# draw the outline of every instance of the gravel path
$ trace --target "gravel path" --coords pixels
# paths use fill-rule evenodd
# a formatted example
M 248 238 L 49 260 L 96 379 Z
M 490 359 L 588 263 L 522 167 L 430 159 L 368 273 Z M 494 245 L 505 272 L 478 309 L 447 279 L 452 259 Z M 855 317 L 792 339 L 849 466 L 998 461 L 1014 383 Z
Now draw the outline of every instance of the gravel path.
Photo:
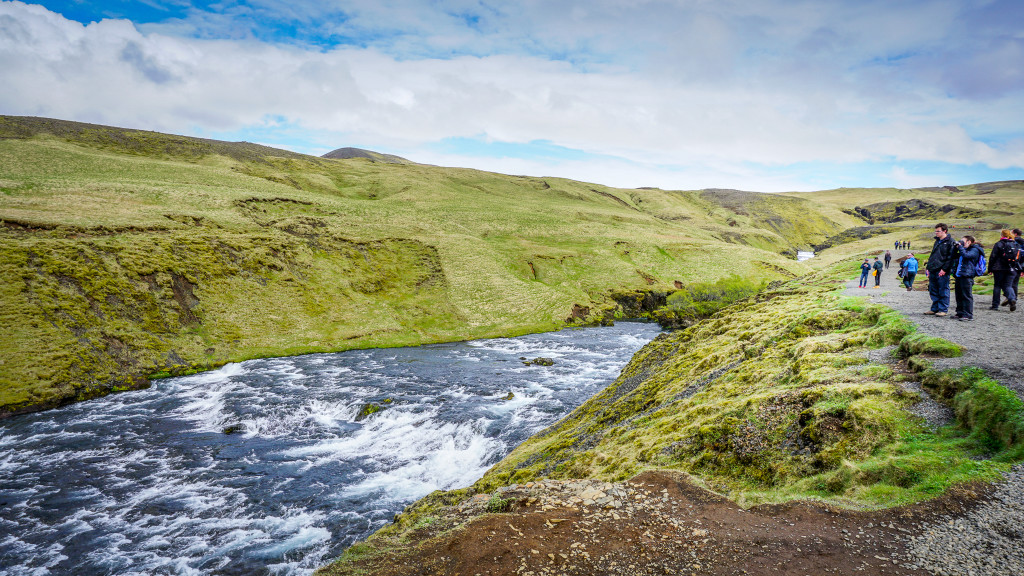
M 1024 574 L 1024 488 L 1024 466 L 1018 465 L 1006 475 L 1006 481 L 1000 484 L 990 499 L 967 514 L 945 517 L 922 525 L 923 531 L 919 536 L 911 537 L 908 549 L 910 560 L 906 568 L 922 569 L 939 576 L 1019 576 Z
M 1008 473 L 992 495 L 965 514 L 949 514 L 920 525 L 920 533 L 908 540 L 905 568 L 923 570 L 938 576 L 1024 576 L 1024 465 L 1017 465 Z M 940 317 L 922 314 L 930 309 L 931 301 L 927 291 L 927 278 L 920 274 L 913 291 L 907 292 L 896 275 L 895 259 L 905 255 L 907 251 L 896 251 L 891 269 L 884 270 L 880 288 L 869 287 L 860 289 L 856 279 L 847 284 L 847 295 L 868 296 L 872 301 L 900 311 L 914 321 L 922 332 L 960 344 L 966 349 L 963 357 L 937 360 L 936 367 L 949 368 L 967 365 L 980 367 L 1024 400 L 1024 346 L 1020 345 L 1019 332 L 1024 325 L 1024 309 L 1011 314 L 1005 306 L 997 311 L 990 310 L 991 295 L 975 295 L 974 321 L 961 322 L 950 319 L 955 310 L 955 297 L 951 295 L 950 316 Z M 932 425 L 941 425 L 943 419 L 951 416 L 947 408 L 924 396 L 921 390 L 922 402 L 915 407 Z M 868 354 L 873 360 L 883 361 L 892 356 L 883 350 Z
M 927 291 L 927 278 L 920 272 L 913 292 L 907 292 L 896 275 L 898 268 L 894 260 L 907 254 L 907 251 L 894 251 L 893 265 L 882 273 L 881 288 L 872 288 L 873 278 L 869 279 L 869 288 L 857 288 L 857 278 L 847 284 L 847 294 L 868 297 L 874 302 L 888 306 L 905 314 L 916 323 L 922 332 L 960 344 L 966 349 L 963 357 L 937 360 L 936 367 L 950 368 L 968 365 L 983 368 L 992 377 L 1024 399 L 1024 347 L 1019 339 L 1024 328 L 1024 308 L 1010 314 L 1006 306 L 997 311 L 990 310 L 991 295 L 975 295 L 974 321 L 962 322 L 950 319 L 955 310 L 955 294 L 951 294 L 950 317 L 936 317 L 922 314 L 930 309 L 931 301 Z

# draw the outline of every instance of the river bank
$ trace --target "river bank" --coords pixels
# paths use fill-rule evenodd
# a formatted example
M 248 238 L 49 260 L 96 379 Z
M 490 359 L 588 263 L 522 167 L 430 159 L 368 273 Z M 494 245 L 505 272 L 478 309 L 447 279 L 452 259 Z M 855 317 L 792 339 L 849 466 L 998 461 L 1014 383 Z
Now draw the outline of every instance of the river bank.
M 465 487 L 522 440 L 556 420 L 613 379 L 632 354 L 659 332 L 657 324 L 622 322 L 613 327 L 584 328 L 512 338 L 247 361 L 202 374 L 161 380 L 152 389 L 114 395 L 39 414 L 19 416 L 0 422 L 0 576 L 166 573 L 307 575 L 352 543 L 384 525 L 407 505 L 434 490 Z M 539 356 L 550 360 L 551 365 L 523 364 Z
M 998 431 L 1004 418 L 1021 420 L 1021 406 L 989 403 L 987 393 L 998 393 L 999 385 L 965 373 L 937 370 L 935 361 L 964 353 L 959 346 L 932 335 L 901 313 L 842 295 L 851 274 L 840 267 L 771 289 L 685 331 L 661 337 L 642 349 L 616 382 L 569 416 L 523 444 L 468 490 L 432 494 L 366 541 L 356 545 L 320 574 L 795 574 L 974 574 L 1002 576 L 1019 573 L 1021 562 L 1013 542 L 1024 519 L 1019 512 L 1020 442 Z M 919 406 L 954 405 L 953 419 L 931 418 Z M 970 540 L 956 536 L 974 528 Z M 691 357 L 705 361 L 688 368 Z

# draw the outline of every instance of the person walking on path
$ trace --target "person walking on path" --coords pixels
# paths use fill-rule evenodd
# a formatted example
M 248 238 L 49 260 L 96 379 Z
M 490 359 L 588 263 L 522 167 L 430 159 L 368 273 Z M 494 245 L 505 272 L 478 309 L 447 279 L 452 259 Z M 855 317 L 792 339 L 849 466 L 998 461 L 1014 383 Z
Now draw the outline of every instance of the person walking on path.
M 932 302 L 930 310 L 923 312 L 927 315 L 946 316 L 949 304 L 950 294 L 949 281 L 955 255 L 954 242 L 949 234 L 947 224 L 940 223 L 935 226 L 935 239 L 932 250 L 926 263 L 926 270 L 929 281 L 929 292 Z
M 897 250 L 898 250 L 900 245 L 900 240 L 899 242 L 898 240 L 894 242 L 894 249 Z
M 883 268 L 883 264 L 876 255 L 873 265 L 872 263 L 873 273 L 875 280 L 874 288 L 880 288 L 881 275 Z
M 960 242 L 954 245 L 957 255 L 957 263 L 954 271 L 955 281 L 956 315 L 952 318 L 963 321 L 973 320 L 973 287 L 976 276 L 985 272 L 980 266 L 980 262 L 984 255 L 982 249 L 977 246 L 974 236 L 965 235 Z
M 998 310 L 1000 303 L 1000 291 L 1006 298 L 1011 313 L 1016 310 L 1016 294 L 1013 290 L 1012 283 L 1017 269 L 1008 261 L 1007 256 L 1011 249 L 1016 249 L 1017 245 L 1013 238 L 1013 231 L 1004 229 L 1001 234 L 1001 239 L 994 244 L 989 260 L 989 268 L 994 277 L 993 293 L 991 310 Z
M 868 259 L 865 259 L 861 265 L 861 275 L 859 285 L 860 288 L 866 288 L 867 286 L 868 276 L 871 270 L 871 266 Z
M 914 281 L 919 268 L 919 262 L 911 252 L 904 261 L 902 265 L 904 272 L 903 279 L 903 283 L 908 292 L 912 291 Z
M 887 250 L 884 257 L 884 265 L 885 269 L 889 269 L 892 256 L 891 251 Z
M 1022 232 L 1020 228 L 1015 228 L 1012 230 L 1014 237 L 1014 241 L 1024 250 L 1024 236 L 1022 236 Z M 1012 283 L 1013 291 L 1015 295 L 1019 295 L 1019 283 L 1022 273 L 1019 269 L 1014 275 Z M 1008 300 L 1000 305 L 1009 305 Z

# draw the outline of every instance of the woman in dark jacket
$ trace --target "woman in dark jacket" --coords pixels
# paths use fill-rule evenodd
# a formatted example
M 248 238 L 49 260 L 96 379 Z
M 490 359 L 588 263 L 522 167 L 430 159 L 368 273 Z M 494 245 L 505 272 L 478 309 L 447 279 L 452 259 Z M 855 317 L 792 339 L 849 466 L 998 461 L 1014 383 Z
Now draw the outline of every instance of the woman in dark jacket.
M 973 319 L 973 286 L 977 272 L 977 267 L 980 259 L 983 255 L 983 251 L 978 246 L 973 236 L 966 235 L 959 243 L 955 244 L 957 263 L 954 270 L 955 284 L 956 313 L 953 319 L 964 321 L 969 321 Z
M 1015 311 L 1017 298 L 1012 287 L 1012 282 L 1015 272 L 1006 260 L 1006 252 L 1014 242 L 1012 230 L 1002 230 L 1002 237 L 993 247 L 989 259 L 989 270 L 993 273 L 994 283 L 991 310 L 998 310 L 1000 303 L 1000 292 L 1006 295 L 1010 311 Z

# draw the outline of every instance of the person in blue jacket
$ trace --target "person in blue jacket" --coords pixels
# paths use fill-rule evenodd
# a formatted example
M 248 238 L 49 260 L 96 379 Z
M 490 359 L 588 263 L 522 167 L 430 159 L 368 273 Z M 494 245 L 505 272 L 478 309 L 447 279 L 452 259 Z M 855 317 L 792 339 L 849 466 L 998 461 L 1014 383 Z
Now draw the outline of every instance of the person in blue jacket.
M 912 291 L 913 283 L 919 268 L 919 263 L 913 253 L 910 253 L 902 265 L 904 270 L 903 283 L 905 286 L 907 291 Z
M 954 245 L 957 256 L 957 263 L 953 273 L 955 277 L 955 289 L 956 311 L 954 319 L 965 321 L 969 321 L 973 319 L 974 302 L 973 297 L 973 287 L 976 275 L 985 271 L 978 271 L 979 260 L 983 257 L 983 252 L 973 236 L 965 235 L 960 242 Z
M 867 288 L 868 276 L 872 269 L 871 265 L 868 259 L 865 259 L 860 267 L 861 271 L 861 275 L 859 285 L 860 288 Z

